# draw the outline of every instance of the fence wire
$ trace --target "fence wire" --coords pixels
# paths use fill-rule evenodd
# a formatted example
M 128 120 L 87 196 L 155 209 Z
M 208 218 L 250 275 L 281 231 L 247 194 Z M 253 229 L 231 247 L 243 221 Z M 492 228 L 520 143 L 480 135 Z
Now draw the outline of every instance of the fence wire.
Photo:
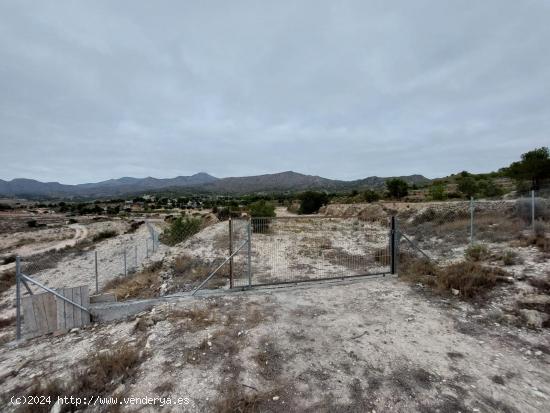
M 302 217 L 279 217 L 275 218 L 251 218 L 251 261 L 252 285 L 287 283 L 374 274 L 388 273 L 390 264 L 389 235 L 389 225 L 387 220 L 372 222 L 362 221 L 356 218 Z M 247 285 L 249 279 L 245 277 L 236 280 L 235 286 Z
M 455 201 L 431 203 L 419 210 L 411 209 L 398 213 L 400 229 L 409 241 L 400 240 L 402 248 L 412 248 L 411 253 L 418 248 L 440 263 L 451 262 L 463 259 L 466 251 L 470 246 L 478 244 L 507 244 L 515 242 L 519 245 L 527 245 L 531 243 L 544 242 L 545 236 L 550 230 L 550 191 L 544 190 L 527 193 L 516 199 Z
M 134 234 L 127 234 L 122 240 L 120 237 L 113 241 L 107 246 L 87 242 L 81 243 L 61 249 L 27 257 L 20 257 L 21 273 L 33 278 L 52 288 L 87 285 L 91 294 L 99 292 L 111 279 L 127 276 L 139 270 L 158 249 L 160 245 L 158 239 L 159 233 L 149 224 L 149 236 L 145 239 L 139 237 Z

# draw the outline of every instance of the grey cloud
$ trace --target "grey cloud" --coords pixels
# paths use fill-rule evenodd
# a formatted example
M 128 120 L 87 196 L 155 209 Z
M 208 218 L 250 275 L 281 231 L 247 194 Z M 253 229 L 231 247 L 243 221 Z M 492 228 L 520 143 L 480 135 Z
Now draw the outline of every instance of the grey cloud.
M 222 177 L 292 170 L 341 179 L 420 173 L 433 177 L 461 170 L 490 171 L 513 161 L 524 151 L 547 143 L 550 124 L 550 4 L 542 0 L 465 2 L 461 1 L 239 2 L 124 1 L 40 2 L 3 0 L 0 7 L 0 178 L 27 177 L 73 183 L 127 176 L 167 177 L 205 171 Z

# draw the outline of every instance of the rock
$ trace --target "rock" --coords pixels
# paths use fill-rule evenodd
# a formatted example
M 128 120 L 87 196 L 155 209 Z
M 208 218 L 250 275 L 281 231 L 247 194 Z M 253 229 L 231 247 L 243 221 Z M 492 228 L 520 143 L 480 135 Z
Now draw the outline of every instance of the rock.
M 80 331 L 80 329 L 78 328 L 74 328 L 69 331 L 72 333 L 76 333 Z
M 275 401 L 279 400 L 279 396 L 273 396 L 272 400 Z
M 125 388 L 124 384 L 121 384 L 114 390 L 113 395 L 116 397 L 120 396 L 124 393 L 125 389 Z
M 536 310 L 532 310 L 522 309 L 520 313 L 522 317 L 528 326 L 535 328 L 541 328 L 544 322 L 548 319 L 548 315 Z
M 50 411 L 50 413 L 61 413 L 62 409 L 62 406 L 58 399 L 53 406 Z
M 453 295 L 458 296 L 460 293 L 460 291 L 456 289 L 451 289 Z
M 537 356 L 541 356 L 543 353 L 543 352 L 539 350 L 534 353 L 536 357 Z

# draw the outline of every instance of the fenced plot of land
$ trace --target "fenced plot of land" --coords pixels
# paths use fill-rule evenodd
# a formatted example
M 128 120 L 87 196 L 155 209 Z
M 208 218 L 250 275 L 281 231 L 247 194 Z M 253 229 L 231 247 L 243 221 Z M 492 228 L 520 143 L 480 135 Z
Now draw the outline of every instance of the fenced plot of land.
M 387 222 L 366 222 L 353 218 L 299 217 L 281 217 L 277 218 L 252 218 L 251 223 L 251 284 L 256 285 L 295 282 L 366 275 L 382 274 L 390 272 L 389 227 Z M 235 281 L 235 286 L 248 285 L 247 274 L 239 274 Z M 240 254 L 235 260 L 239 268 L 243 268 L 243 260 L 247 259 L 246 254 Z

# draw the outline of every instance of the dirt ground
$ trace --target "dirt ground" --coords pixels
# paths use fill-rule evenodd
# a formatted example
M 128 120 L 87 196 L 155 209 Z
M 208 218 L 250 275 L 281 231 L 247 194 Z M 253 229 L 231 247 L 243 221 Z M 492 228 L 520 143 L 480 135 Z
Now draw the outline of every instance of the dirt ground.
M 422 289 L 391 278 L 275 289 L 183 300 L 170 304 L 162 304 L 134 319 L 90 327 L 64 336 L 36 339 L 14 347 L 3 347 L 0 353 L 0 373 L 4 400 L 15 393 L 25 393 L 25 387 L 37 380 L 69 379 L 72 367 L 81 364 L 88 354 L 129 343 L 144 343 L 141 363 L 129 379 L 109 385 L 105 393 L 121 396 L 157 396 L 188 397 L 191 402 L 183 411 L 317 411 L 482 412 L 544 412 L 550 410 L 550 337 L 543 332 L 508 327 L 487 321 L 476 308 L 457 300 L 434 297 Z M 14 407 L 4 403 L 3 411 L 11 411 Z

